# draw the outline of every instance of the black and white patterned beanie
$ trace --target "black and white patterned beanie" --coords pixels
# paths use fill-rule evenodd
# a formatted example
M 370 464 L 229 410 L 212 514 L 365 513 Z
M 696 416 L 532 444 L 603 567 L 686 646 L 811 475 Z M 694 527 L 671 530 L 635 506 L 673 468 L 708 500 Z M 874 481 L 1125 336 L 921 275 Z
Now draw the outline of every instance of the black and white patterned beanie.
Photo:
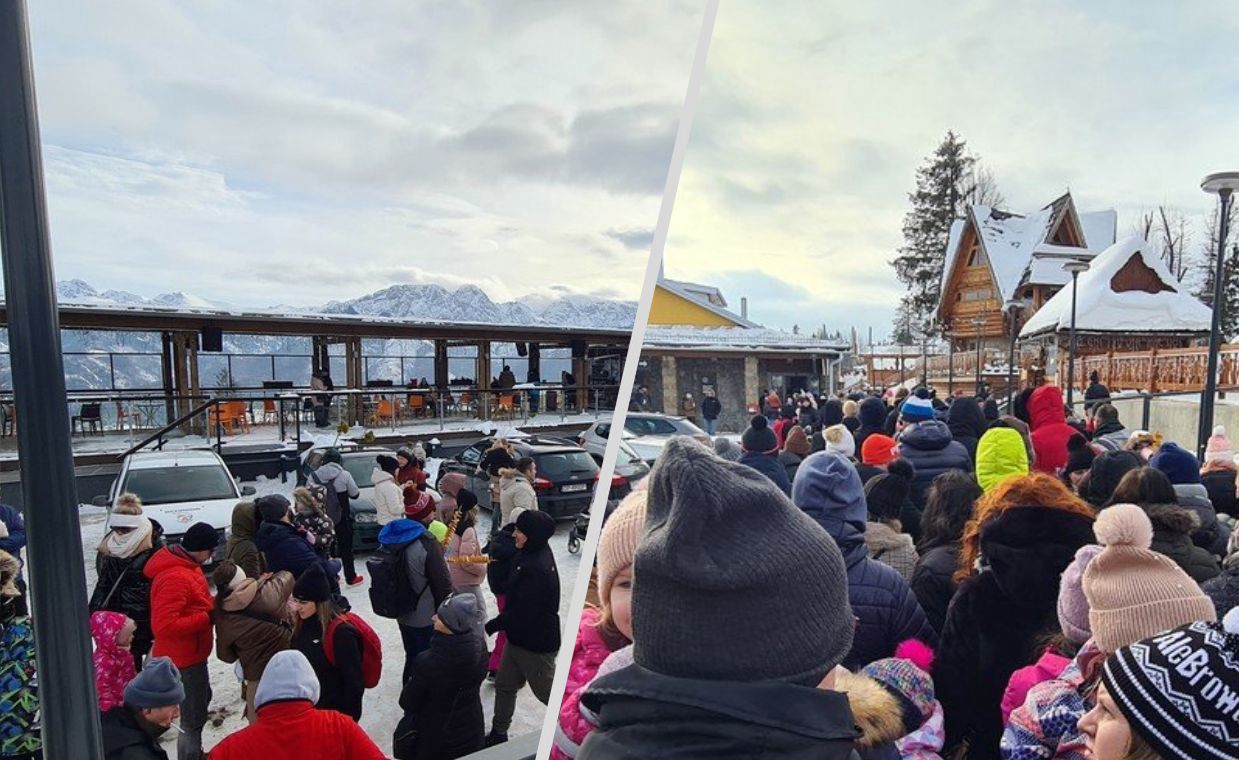
M 1232 760 L 1239 756 L 1239 607 L 1228 612 L 1221 624 L 1198 621 L 1119 649 L 1104 664 L 1103 679 L 1108 691 L 1137 734 L 1163 757 Z

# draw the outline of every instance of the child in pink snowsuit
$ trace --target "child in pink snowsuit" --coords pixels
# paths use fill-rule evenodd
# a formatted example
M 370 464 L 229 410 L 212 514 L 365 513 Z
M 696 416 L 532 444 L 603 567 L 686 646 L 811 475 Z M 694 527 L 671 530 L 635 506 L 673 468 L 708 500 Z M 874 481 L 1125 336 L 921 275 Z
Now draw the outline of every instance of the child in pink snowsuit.
M 123 703 L 123 692 L 125 687 L 136 675 L 133 657 L 130 650 L 136 626 L 134 621 L 122 613 L 106 611 L 92 613 L 91 626 L 94 643 L 93 663 L 100 710 L 104 712 Z
M 646 511 L 646 490 L 640 489 L 627 496 L 606 523 L 597 550 L 599 597 L 602 609 L 587 608 L 583 614 L 568 676 L 564 699 L 559 716 L 559 729 L 556 733 L 550 760 L 569 760 L 576 757 L 582 743 L 595 727 L 579 710 L 580 696 L 597 675 L 600 666 L 613 652 L 629 645 L 632 639 L 631 608 L 632 572 L 636 548 L 642 536 Z

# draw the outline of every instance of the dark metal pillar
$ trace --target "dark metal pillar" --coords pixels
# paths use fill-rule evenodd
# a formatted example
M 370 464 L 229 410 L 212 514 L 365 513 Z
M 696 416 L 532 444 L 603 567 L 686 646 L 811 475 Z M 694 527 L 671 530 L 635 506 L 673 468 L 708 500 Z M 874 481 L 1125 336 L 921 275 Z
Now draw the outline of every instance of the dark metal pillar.
M 1221 339 L 1221 320 L 1225 306 L 1225 249 L 1228 233 L 1228 219 L 1233 201 L 1232 189 L 1222 188 L 1219 192 L 1221 207 L 1219 216 L 1218 241 L 1214 279 L 1214 290 L 1212 306 L 1212 317 L 1207 366 L 1207 373 L 1201 399 L 1197 454 L 1202 456 L 1212 431 L 1213 425 L 1220 343 Z
M 1072 289 L 1070 327 L 1069 350 L 1067 374 L 1067 407 L 1074 412 L 1073 404 L 1075 383 L 1074 374 L 1074 365 L 1077 349 L 1076 312 L 1077 306 L 1077 288 L 1079 271 L 1072 271 Z
M 21 479 L 26 516 L 28 565 L 39 678 L 44 757 L 99 760 L 103 757 L 87 615 L 87 599 L 54 278 L 50 252 L 45 193 L 25 1 L 0 2 L 0 228 L 19 447 L 27 477 Z

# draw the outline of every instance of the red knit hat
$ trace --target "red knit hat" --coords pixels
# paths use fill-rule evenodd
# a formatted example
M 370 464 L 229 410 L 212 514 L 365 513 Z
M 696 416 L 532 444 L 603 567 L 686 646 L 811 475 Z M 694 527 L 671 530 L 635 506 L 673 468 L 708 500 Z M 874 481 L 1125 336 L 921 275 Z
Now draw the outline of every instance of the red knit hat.
M 861 448 L 862 462 L 867 465 L 876 466 L 885 466 L 897 457 L 897 445 L 894 439 L 883 434 L 874 433 L 866 437 Z

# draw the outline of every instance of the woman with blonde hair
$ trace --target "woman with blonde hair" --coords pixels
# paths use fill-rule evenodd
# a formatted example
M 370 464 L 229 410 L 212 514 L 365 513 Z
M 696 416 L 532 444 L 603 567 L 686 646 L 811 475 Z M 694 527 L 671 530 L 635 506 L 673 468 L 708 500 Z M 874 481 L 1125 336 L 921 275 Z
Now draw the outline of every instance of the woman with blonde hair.
M 1082 546 L 1093 542 L 1093 510 L 1056 478 L 1043 472 L 1005 479 L 977 502 L 973 518 L 965 526 L 959 553 L 959 564 L 955 578 L 961 584 L 950 604 L 933 667 L 937 693 L 944 710 L 948 749 L 967 746 L 966 758 L 997 757 L 1003 726 L 1000 704 L 1007 684 L 1014 671 L 1037 660 L 1040 637 L 1058 630 L 1057 603 L 1060 576 Z
M 143 514 L 141 499 L 132 493 L 123 493 L 117 499 L 108 517 L 107 525 L 109 529 L 98 546 L 96 560 L 97 583 L 89 603 L 89 612 L 106 611 L 122 613 L 134 621 L 136 628 L 130 650 L 133 655 L 136 671 L 141 671 L 143 660 L 153 646 L 150 605 L 150 580 L 143 571 L 148 560 L 163 544 L 161 530 Z

